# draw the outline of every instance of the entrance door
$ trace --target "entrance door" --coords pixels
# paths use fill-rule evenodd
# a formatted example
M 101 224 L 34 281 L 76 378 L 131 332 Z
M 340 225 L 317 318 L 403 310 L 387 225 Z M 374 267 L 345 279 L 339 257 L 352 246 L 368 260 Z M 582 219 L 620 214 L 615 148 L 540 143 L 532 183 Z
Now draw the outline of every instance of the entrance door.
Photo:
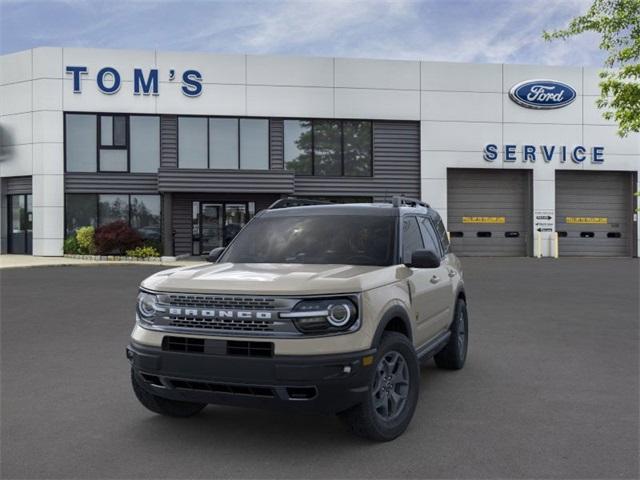
M 225 216 L 223 240 L 224 240 L 224 246 L 228 245 L 239 232 L 246 223 L 247 215 L 247 205 L 244 203 L 235 204 L 229 203 L 225 205 Z
M 19 195 L 8 195 L 9 221 L 8 252 L 14 254 L 32 254 L 32 194 L 21 194 Z
M 201 250 L 204 255 L 213 249 L 222 246 L 223 242 L 223 208 L 221 204 L 206 203 L 202 203 L 201 222 L 200 230 L 201 234 Z

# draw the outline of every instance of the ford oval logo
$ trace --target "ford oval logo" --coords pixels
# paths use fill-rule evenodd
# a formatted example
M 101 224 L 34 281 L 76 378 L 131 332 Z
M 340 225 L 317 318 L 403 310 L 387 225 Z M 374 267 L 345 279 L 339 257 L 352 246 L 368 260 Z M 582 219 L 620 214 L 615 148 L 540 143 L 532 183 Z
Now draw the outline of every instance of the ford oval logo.
M 509 93 L 511 99 L 515 102 L 524 107 L 538 109 L 554 109 L 563 107 L 568 105 L 574 101 L 577 95 L 575 90 L 570 86 L 564 83 L 551 80 L 539 79 L 541 80 L 530 80 L 516 84 L 512 88 Z

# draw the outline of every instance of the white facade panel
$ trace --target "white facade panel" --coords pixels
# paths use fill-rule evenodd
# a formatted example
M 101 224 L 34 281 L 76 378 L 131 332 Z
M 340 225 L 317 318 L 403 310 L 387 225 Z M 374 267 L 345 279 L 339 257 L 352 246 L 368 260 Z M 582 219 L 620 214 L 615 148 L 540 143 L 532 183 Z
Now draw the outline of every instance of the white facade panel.
M 271 116 L 312 117 L 334 117 L 333 101 L 334 90 L 329 88 L 305 87 L 289 87 L 255 86 L 249 85 L 247 89 L 247 116 Z
M 427 178 L 423 178 L 421 181 L 421 190 L 422 200 L 428 203 L 433 208 L 439 211 L 447 206 L 447 182 L 446 178 L 435 178 L 431 179 Z
M 614 119 L 610 120 L 606 120 L 603 116 L 604 110 L 599 109 L 596 104 L 596 102 L 599 97 L 597 96 L 582 96 L 583 100 L 584 122 L 585 125 L 617 125 Z
M 156 64 L 156 52 L 153 50 L 127 50 L 105 49 L 75 48 L 63 48 L 63 65 L 66 70 L 66 66 L 83 66 L 87 67 L 87 73 L 82 76 L 82 87 L 83 91 L 89 85 L 96 85 L 95 80 L 98 73 L 103 67 L 111 67 L 116 69 L 119 73 L 122 81 L 133 81 L 134 73 L 134 68 L 153 68 Z M 72 78 L 72 74 L 65 74 L 65 78 Z
M 334 58 L 318 58 L 300 57 L 247 55 L 246 59 L 247 65 L 247 84 L 252 85 L 291 86 L 334 87 Z
M 26 50 L 28 51 L 19 52 L 6 55 L 0 57 L 0 85 L 29 81 L 32 77 L 32 50 Z
M 606 126 L 584 125 L 584 133 L 585 139 L 589 139 L 589 142 L 595 145 L 603 145 L 608 155 L 634 155 L 640 163 L 640 134 L 630 134 L 624 138 L 619 137 L 616 126 Z
M 420 90 L 420 62 L 410 61 L 355 59 L 335 58 L 335 86 L 349 88 L 408 90 Z
M 421 120 L 448 121 L 493 122 L 502 122 L 502 94 L 498 93 L 458 92 L 446 92 L 425 91 L 421 93 Z
M 491 92 L 498 93 L 503 91 L 502 86 L 502 65 L 498 64 L 471 64 L 440 62 L 421 62 L 421 90 L 443 91 L 466 92 Z
M 61 256 L 63 248 L 63 238 L 40 239 L 33 237 L 33 256 Z M 39 216 L 45 214 L 44 212 L 34 208 L 34 218 L 37 214 Z
M 157 108 L 153 113 L 205 115 L 246 115 L 245 90 L 245 85 L 232 85 L 212 84 L 204 86 L 200 97 L 186 97 L 182 92 L 180 84 L 163 85 L 162 92 L 159 96 L 151 98 L 147 97 L 137 97 L 141 105 L 147 102 L 157 103 Z
M 567 125 L 559 124 L 536 124 L 504 123 L 504 144 L 516 144 L 516 151 L 521 152 L 523 145 L 531 145 L 535 146 L 544 145 L 552 145 L 572 147 L 583 143 L 582 132 L 582 126 L 578 124 Z
M 592 67 L 584 67 L 583 72 L 583 81 L 584 95 L 588 95 L 599 96 L 601 91 L 599 84 L 601 80 L 599 74 L 601 70 L 600 68 Z
M 504 113 L 504 123 L 543 124 L 582 124 L 583 112 L 582 97 L 578 96 L 572 103 L 565 107 L 551 110 L 546 110 L 529 108 L 525 108 L 517 104 L 511 100 L 508 94 L 503 94 L 502 98 Z
M 33 179 L 32 183 L 33 187 L 33 207 L 64 207 L 64 177 L 61 173 L 57 175 L 33 175 Z
M 539 79 L 549 79 L 565 83 L 571 86 L 576 92 L 578 96 L 583 95 L 582 80 L 582 67 L 568 67 L 535 65 L 522 65 L 504 64 L 503 92 L 508 93 L 513 86 L 524 81 Z
M 33 79 L 46 78 L 60 79 L 64 77 L 63 56 L 63 49 L 59 47 L 41 47 L 33 49 Z
M 32 113 L 28 112 L 0 117 L 0 144 L 4 147 L 31 143 L 33 139 L 32 124 Z
M 359 118 L 401 120 L 420 120 L 420 91 L 385 90 L 335 88 L 335 116 L 339 118 Z
M 240 84 L 244 84 L 246 78 L 245 55 L 234 55 L 201 53 L 167 52 L 157 51 L 157 65 L 160 83 L 168 82 L 170 70 L 174 69 L 176 78 L 173 82 L 180 84 L 183 72 L 192 69 L 199 71 L 202 76 L 203 83 Z M 145 65 L 140 63 L 138 66 Z
M 60 225 L 64 225 L 64 209 L 59 207 L 45 207 L 39 206 L 34 208 L 34 217 L 37 210 L 40 213 L 37 220 L 34 218 L 33 227 L 33 239 L 59 239 L 63 238 L 63 230 Z
M 490 144 L 502 145 L 502 125 L 498 123 L 452 122 L 422 121 L 421 124 L 421 150 L 436 150 L 470 152 L 482 152 L 485 145 Z M 482 155 L 479 154 L 477 163 L 482 163 Z
M 23 144 L 12 146 L 2 147 L 0 151 L 0 176 L 5 177 L 32 175 L 32 168 L 33 144 Z
M 36 143 L 33 147 L 33 175 L 61 175 L 64 171 L 64 143 Z
M 7 115 L 25 113 L 32 111 L 32 82 L 26 81 L 27 82 L 14 83 L 0 86 L 0 116 Z
M 33 89 L 33 111 L 44 110 L 49 110 L 53 111 L 58 110 L 62 110 L 63 106 L 63 80 L 59 79 L 40 79 L 32 81 Z
M 83 86 L 82 93 L 73 93 L 73 80 L 69 78 L 64 80 L 63 91 L 63 108 L 65 111 L 110 112 L 151 113 L 156 113 L 156 97 L 152 96 L 133 95 L 133 82 L 129 81 L 123 81 L 119 91 L 109 95 L 102 93 L 94 82 L 88 82 Z
M 63 127 L 63 113 L 60 111 L 37 111 L 33 112 L 33 143 L 58 143 L 62 144 L 64 140 Z

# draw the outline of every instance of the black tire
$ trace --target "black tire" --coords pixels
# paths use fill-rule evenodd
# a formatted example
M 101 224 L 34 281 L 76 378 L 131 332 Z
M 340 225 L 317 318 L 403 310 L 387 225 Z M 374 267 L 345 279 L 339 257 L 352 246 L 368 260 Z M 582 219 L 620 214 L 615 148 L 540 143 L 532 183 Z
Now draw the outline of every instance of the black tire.
M 207 404 L 187 402 L 167 399 L 152 394 L 147 391 L 138 383 L 138 379 L 132 368 L 131 373 L 131 379 L 134 392 L 137 398 L 144 407 L 155 413 L 167 416 L 176 417 L 188 417 L 198 414 Z
M 460 298 L 456 303 L 454 318 L 450 329 L 451 335 L 448 342 L 442 350 L 433 357 L 438 368 L 452 370 L 458 370 L 463 368 L 467 357 L 468 341 L 468 315 L 465 301 Z
M 393 332 L 384 332 L 373 365 L 370 388 L 366 401 L 338 415 L 354 434 L 371 440 L 383 442 L 393 440 L 404 432 L 409 424 L 414 414 L 418 399 L 420 376 L 418 361 L 413 345 L 407 337 L 399 333 Z M 380 376 L 384 368 L 389 366 L 387 362 L 395 358 L 397 368 L 392 381 L 389 374 L 382 382 Z M 395 414 L 391 415 L 391 404 L 399 406 Z M 392 400 L 388 400 L 392 391 L 396 394 Z M 386 410 L 389 415 L 385 416 L 380 410 Z M 397 402 L 397 397 L 404 397 L 403 401 Z M 405 388 L 402 377 L 408 380 Z

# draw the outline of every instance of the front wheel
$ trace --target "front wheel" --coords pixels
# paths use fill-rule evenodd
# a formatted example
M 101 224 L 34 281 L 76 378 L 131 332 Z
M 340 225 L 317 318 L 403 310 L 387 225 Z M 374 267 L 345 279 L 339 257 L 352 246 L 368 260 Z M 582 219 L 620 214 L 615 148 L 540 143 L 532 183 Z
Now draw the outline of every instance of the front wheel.
M 402 434 L 406 429 L 412 418 L 417 404 L 419 389 L 419 369 L 418 362 L 413 345 L 406 336 L 393 332 L 386 332 L 383 336 L 374 362 L 375 368 L 371 380 L 369 392 L 364 402 L 339 415 L 354 434 L 376 441 L 390 441 Z
M 446 345 L 434 358 L 437 367 L 442 369 L 457 370 L 463 368 L 466 360 L 468 344 L 468 315 L 465 301 L 462 299 L 458 299 L 455 307 L 454 319 L 450 328 L 451 335 Z
M 189 417 L 195 415 L 205 408 L 206 404 L 180 401 L 163 398 L 148 392 L 139 383 L 139 381 L 133 369 L 131 369 L 131 376 L 132 386 L 135 394 L 140 403 L 152 412 L 166 416 L 177 417 Z

